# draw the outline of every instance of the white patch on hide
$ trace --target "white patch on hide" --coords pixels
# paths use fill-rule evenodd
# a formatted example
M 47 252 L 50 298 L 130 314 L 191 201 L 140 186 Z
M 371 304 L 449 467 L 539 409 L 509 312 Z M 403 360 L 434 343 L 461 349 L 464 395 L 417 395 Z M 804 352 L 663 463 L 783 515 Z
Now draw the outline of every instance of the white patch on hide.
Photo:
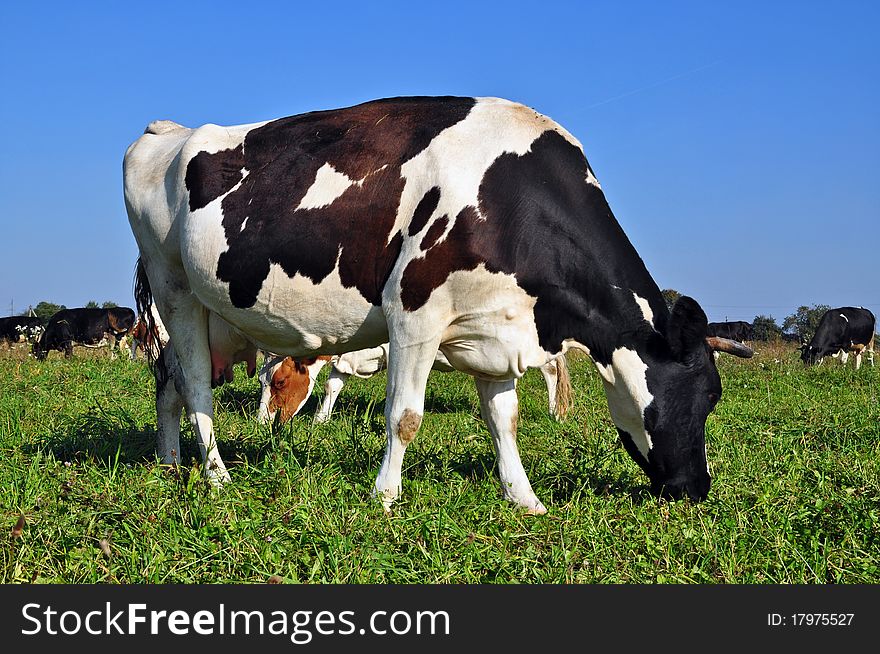
M 556 131 L 572 144 L 582 150 L 582 146 L 569 132 L 552 120 L 521 104 L 497 98 L 476 98 L 477 102 L 465 119 L 441 131 L 423 151 L 402 165 L 401 174 L 406 180 L 394 226 L 389 232 L 388 241 L 410 220 L 418 203 L 432 187 L 439 186 L 441 190 L 440 202 L 431 216 L 448 215 L 452 224 L 461 210 L 467 206 L 478 207 L 478 191 L 485 172 L 498 157 L 505 153 L 526 154 L 535 140 L 548 130 Z
M 613 370 L 612 381 L 605 380 L 605 387 L 610 413 L 617 427 L 628 433 L 639 451 L 646 460 L 653 445 L 651 437 L 644 425 L 644 411 L 653 400 L 653 395 L 648 391 L 646 375 L 647 366 L 635 351 L 627 348 L 618 348 L 613 352 L 611 366 Z M 601 373 L 603 367 L 597 365 Z
M 633 293 L 634 299 L 640 308 L 643 316 L 646 321 L 654 328 L 653 318 L 654 318 L 653 312 L 647 300 L 641 297 L 634 292 Z
M 335 170 L 330 163 L 325 163 L 317 172 L 314 181 L 295 210 L 315 209 L 330 205 L 354 184 L 361 185 L 364 180 L 352 180 L 344 174 Z

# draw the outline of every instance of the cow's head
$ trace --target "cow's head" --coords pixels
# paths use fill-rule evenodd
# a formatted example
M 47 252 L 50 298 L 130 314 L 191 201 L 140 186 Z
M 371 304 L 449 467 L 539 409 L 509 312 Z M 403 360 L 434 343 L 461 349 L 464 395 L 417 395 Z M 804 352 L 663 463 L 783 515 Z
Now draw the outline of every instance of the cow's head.
M 132 329 L 136 320 L 135 312 L 131 309 L 126 307 L 114 307 L 109 309 L 107 314 L 110 331 L 115 335 L 125 335 Z
M 41 335 L 34 340 L 32 347 L 32 354 L 36 359 L 41 361 L 46 359 L 48 354 L 48 348 L 44 346 L 44 340 L 47 332 L 43 331 Z
M 804 365 L 811 365 L 815 362 L 816 358 L 812 350 L 811 346 L 807 344 L 802 342 L 798 349 L 799 349 L 800 353 L 800 357 Z
M 820 363 L 823 358 L 829 355 L 834 354 L 838 351 L 832 348 L 823 347 L 820 345 L 815 345 L 812 341 L 808 343 L 804 341 L 799 348 L 801 353 L 800 357 L 804 365 L 808 366 Z
M 611 366 L 600 366 L 612 416 L 625 449 L 650 478 L 652 493 L 668 499 L 678 499 L 685 496 L 698 501 L 705 499 L 710 489 L 710 475 L 706 456 L 705 427 L 707 418 L 721 397 L 722 386 L 712 353 L 716 350 L 742 357 L 752 357 L 752 350 L 738 342 L 718 337 L 707 337 L 707 318 L 697 302 L 686 296 L 679 299 L 672 309 L 665 335 L 656 334 L 641 348 L 620 347 L 612 354 Z
M 260 408 L 260 421 L 265 422 L 273 421 L 280 410 L 279 421 L 283 423 L 299 413 L 311 394 L 317 375 L 330 358 L 323 356 L 297 360 L 290 357 L 264 366 L 260 374 L 262 393 Z

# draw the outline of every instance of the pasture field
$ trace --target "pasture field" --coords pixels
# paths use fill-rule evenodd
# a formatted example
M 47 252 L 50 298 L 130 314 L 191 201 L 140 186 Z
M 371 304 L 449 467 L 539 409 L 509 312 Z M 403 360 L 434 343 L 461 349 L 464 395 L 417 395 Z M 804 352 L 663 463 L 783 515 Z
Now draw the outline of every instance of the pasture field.
M 473 382 L 461 373 L 431 373 L 424 422 L 404 461 L 403 496 L 389 517 L 369 494 L 384 451 L 384 372 L 369 380 L 351 379 L 342 392 L 330 424 L 312 425 L 316 397 L 286 426 L 256 424 L 259 384 L 238 366 L 234 383 L 214 390 L 219 448 L 234 481 L 218 492 L 199 476 L 198 451 L 188 426 L 182 430 L 182 467 L 157 465 L 152 377 L 144 363 L 77 348 L 71 361 L 54 352 L 43 363 L 27 357 L 24 345 L 0 351 L 0 539 L 0 583 L 262 583 L 277 575 L 286 583 L 807 583 L 878 584 L 880 575 L 880 368 L 826 365 L 805 370 L 793 349 L 759 343 L 753 360 L 722 356 L 719 363 L 725 393 L 706 427 L 713 486 L 705 503 L 664 502 L 648 494 L 646 477 L 618 443 L 599 378 L 588 359 L 570 355 L 574 406 L 562 423 L 548 416 L 545 385 L 537 369 L 520 381 L 519 446 L 531 483 L 549 511 L 546 516 L 526 516 L 502 499 L 491 441 L 481 419 Z

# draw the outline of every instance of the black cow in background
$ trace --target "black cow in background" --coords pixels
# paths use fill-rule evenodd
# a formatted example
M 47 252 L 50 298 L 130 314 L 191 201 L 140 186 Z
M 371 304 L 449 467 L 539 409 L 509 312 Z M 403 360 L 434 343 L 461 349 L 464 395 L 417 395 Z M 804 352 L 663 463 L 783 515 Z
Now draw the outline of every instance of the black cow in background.
M 66 358 L 72 357 L 74 345 L 96 346 L 109 345 L 111 352 L 115 352 L 120 343 L 135 323 L 135 313 L 132 308 L 122 307 L 112 308 L 78 308 L 61 310 L 51 317 L 43 334 L 33 347 L 33 355 L 40 360 L 44 360 L 52 349 L 64 352 Z
M 873 355 L 876 321 L 874 314 L 870 310 L 860 307 L 839 307 L 827 311 L 822 317 L 814 335 L 809 343 L 801 346 L 801 358 L 805 365 L 821 363 L 825 356 L 834 356 L 839 358 L 842 364 L 846 364 L 849 353 L 855 353 L 855 368 L 860 369 L 862 352 L 868 351 L 870 364 L 874 366 Z
M 31 316 L 10 316 L 0 318 L 0 342 L 5 342 L 10 345 L 19 342 L 24 335 L 25 340 L 29 340 L 42 330 L 43 326 L 42 322 L 39 318 Z
M 742 343 L 748 340 L 754 340 L 754 334 L 752 325 L 748 322 L 744 321 L 730 321 L 726 322 L 712 322 L 708 323 L 708 335 L 729 339 Z

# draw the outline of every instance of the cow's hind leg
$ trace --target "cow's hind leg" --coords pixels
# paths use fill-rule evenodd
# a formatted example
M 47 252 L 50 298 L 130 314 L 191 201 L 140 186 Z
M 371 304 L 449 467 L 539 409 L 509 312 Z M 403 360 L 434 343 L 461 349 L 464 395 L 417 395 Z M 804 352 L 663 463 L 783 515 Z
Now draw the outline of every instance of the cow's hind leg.
M 561 421 L 566 415 L 571 405 L 571 391 L 570 378 L 565 356 L 561 355 L 549 361 L 540 367 L 548 392 L 549 411 L 554 418 Z
M 169 361 L 176 388 L 182 397 L 188 420 L 197 438 L 206 478 L 217 486 L 231 479 L 218 452 L 213 426 L 213 398 L 211 386 L 212 365 L 208 340 L 207 314 L 204 308 L 193 299 L 178 299 L 176 310 L 165 312 L 170 315 L 167 327 L 172 347 L 167 350 L 170 354 Z
M 389 359 L 385 414 L 387 443 L 383 461 L 375 482 L 374 494 L 380 498 L 387 513 L 401 491 L 401 475 L 402 463 L 406 448 L 414 438 L 421 424 L 424 411 L 424 398 L 428 376 L 433 365 L 439 342 L 419 343 L 403 346 L 399 344 L 392 338 L 389 350 Z
M 551 360 L 539 368 L 544 378 L 548 393 L 548 398 L 549 410 L 552 415 L 558 419 L 557 408 L 556 385 L 557 385 L 558 373 L 555 360 Z
M 180 461 L 180 447 L 179 443 L 181 414 L 184 404 L 183 399 L 176 386 L 175 376 L 180 374 L 179 366 L 171 348 L 167 346 L 156 364 L 157 450 L 161 463 L 173 465 Z M 159 373 L 160 369 L 164 374 Z
M 547 510 L 534 493 L 521 461 L 516 442 L 516 437 L 518 418 L 518 400 L 515 380 L 496 382 L 475 379 L 481 406 L 481 414 L 491 434 L 498 459 L 498 469 L 504 494 L 507 499 L 519 505 L 532 514 L 544 514 Z

